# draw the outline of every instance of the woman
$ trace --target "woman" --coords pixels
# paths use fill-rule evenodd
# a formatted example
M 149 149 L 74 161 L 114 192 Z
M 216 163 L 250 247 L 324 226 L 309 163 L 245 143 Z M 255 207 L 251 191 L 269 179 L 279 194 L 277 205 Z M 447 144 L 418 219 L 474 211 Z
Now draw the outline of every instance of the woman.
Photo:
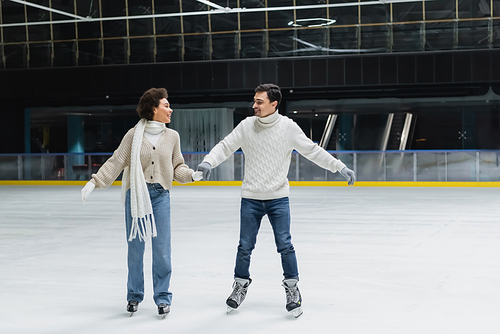
M 141 119 L 136 126 L 128 131 L 117 149 L 85 186 L 81 192 L 83 203 L 94 188 L 108 188 L 123 170 L 122 187 L 122 198 L 125 202 L 126 225 L 128 237 L 128 254 L 127 311 L 132 314 L 137 311 L 139 303 L 143 300 L 144 292 L 143 260 L 146 240 L 151 238 L 152 242 L 154 300 L 158 308 L 159 315 L 164 316 L 170 312 L 172 294 L 169 290 L 171 271 L 170 191 L 173 179 L 181 183 L 193 182 L 194 171 L 185 164 L 180 148 L 180 138 L 177 132 L 165 126 L 171 119 L 172 110 L 167 99 L 168 95 L 164 88 L 151 88 L 143 94 L 138 104 L 137 111 Z

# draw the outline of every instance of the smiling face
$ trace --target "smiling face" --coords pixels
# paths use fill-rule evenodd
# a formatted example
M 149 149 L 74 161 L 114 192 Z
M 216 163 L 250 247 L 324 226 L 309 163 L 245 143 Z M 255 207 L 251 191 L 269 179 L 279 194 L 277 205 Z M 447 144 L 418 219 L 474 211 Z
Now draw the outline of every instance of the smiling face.
M 266 117 L 274 113 L 279 102 L 275 101 L 271 102 L 270 101 L 268 97 L 267 92 L 263 91 L 264 92 L 256 92 L 254 99 L 253 110 L 254 108 L 254 115 L 260 117 Z
M 165 98 L 164 98 L 159 101 L 159 103 L 158 107 L 153 107 L 153 109 L 154 115 L 152 120 L 155 121 L 163 123 L 170 123 L 171 121 L 171 115 L 173 111 L 170 107 L 170 105 L 167 99 Z

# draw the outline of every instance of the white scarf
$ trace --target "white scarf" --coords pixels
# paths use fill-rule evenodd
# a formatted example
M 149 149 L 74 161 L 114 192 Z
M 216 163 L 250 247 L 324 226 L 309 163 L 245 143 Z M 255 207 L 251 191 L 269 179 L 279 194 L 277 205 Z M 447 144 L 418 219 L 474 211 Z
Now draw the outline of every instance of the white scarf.
M 130 183 L 130 200 L 132 220 L 132 225 L 128 241 L 132 241 L 138 234 L 140 241 L 146 241 L 152 237 L 156 237 L 157 233 L 155 221 L 151 202 L 140 159 L 140 154 L 144 133 L 145 131 L 152 134 L 158 134 L 165 130 L 165 124 L 160 122 L 153 121 L 149 121 L 143 118 L 136 124 L 133 138 L 131 152 L 130 166 L 124 169 L 122 181 L 122 201 L 125 200 L 126 188 L 125 184 Z M 131 182 L 127 182 L 128 178 Z

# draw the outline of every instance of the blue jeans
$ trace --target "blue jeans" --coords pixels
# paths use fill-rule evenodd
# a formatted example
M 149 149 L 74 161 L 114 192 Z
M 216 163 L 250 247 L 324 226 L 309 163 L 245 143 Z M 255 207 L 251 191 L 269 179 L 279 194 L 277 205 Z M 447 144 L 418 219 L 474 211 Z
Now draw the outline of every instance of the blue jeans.
M 236 260 L 235 273 L 235 277 L 246 279 L 250 277 L 249 269 L 251 253 L 255 247 L 257 236 L 263 216 L 267 214 L 273 230 L 278 253 L 280 252 L 284 279 L 294 278 L 298 279 L 298 267 L 294 248 L 291 242 L 289 198 L 285 197 L 283 198 L 268 200 L 257 200 L 242 198 L 241 202 L 240 219 L 240 237 Z
M 157 229 L 157 237 L 152 238 L 152 270 L 153 288 L 154 294 L 153 298 L 156 304 L 164 303 L 170 305 L 172 300 L 172 294 L 169 289 L 171 274 L 171 237 L 170 214 L 170 193 L 157 183 L 155 184 L 147 183 Z M 142 302 L 144 295 L 144 280 L 143 263 L 145 247 L 145 242 L 141 242 L 137 236 L 133 241 L 128 241 L 128 259 L 127 301 L 135 301 Z M 125 211 L 126 221 L 127 241 L 130 233 L 132 222 L 130 200 L 130 188 L 126 194 Z

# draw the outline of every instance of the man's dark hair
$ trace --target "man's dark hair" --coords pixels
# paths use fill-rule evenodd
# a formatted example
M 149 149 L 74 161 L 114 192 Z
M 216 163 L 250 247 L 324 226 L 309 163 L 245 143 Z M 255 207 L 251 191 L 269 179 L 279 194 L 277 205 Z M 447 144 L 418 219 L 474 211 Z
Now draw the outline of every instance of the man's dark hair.
M 277 111 L 282 98 L 280 87 L 274 84 L 269 83 L 267 84 L 260 84 L 255 90 L 256 94 L 258 92 L 267 92 L 267 95 L 271 103 L 272 102 L 276 101 L 278 102 L 276 108 Z
M 138 105 L 136 109 L 138 113 L 139 117 L 148 119 L 152 121 L 154 114 L 153 108 L 158 107 L 161 99 L 168 98 L 168 94 L 166 88 L 151 88 L 145 92 L 140 99 Z

